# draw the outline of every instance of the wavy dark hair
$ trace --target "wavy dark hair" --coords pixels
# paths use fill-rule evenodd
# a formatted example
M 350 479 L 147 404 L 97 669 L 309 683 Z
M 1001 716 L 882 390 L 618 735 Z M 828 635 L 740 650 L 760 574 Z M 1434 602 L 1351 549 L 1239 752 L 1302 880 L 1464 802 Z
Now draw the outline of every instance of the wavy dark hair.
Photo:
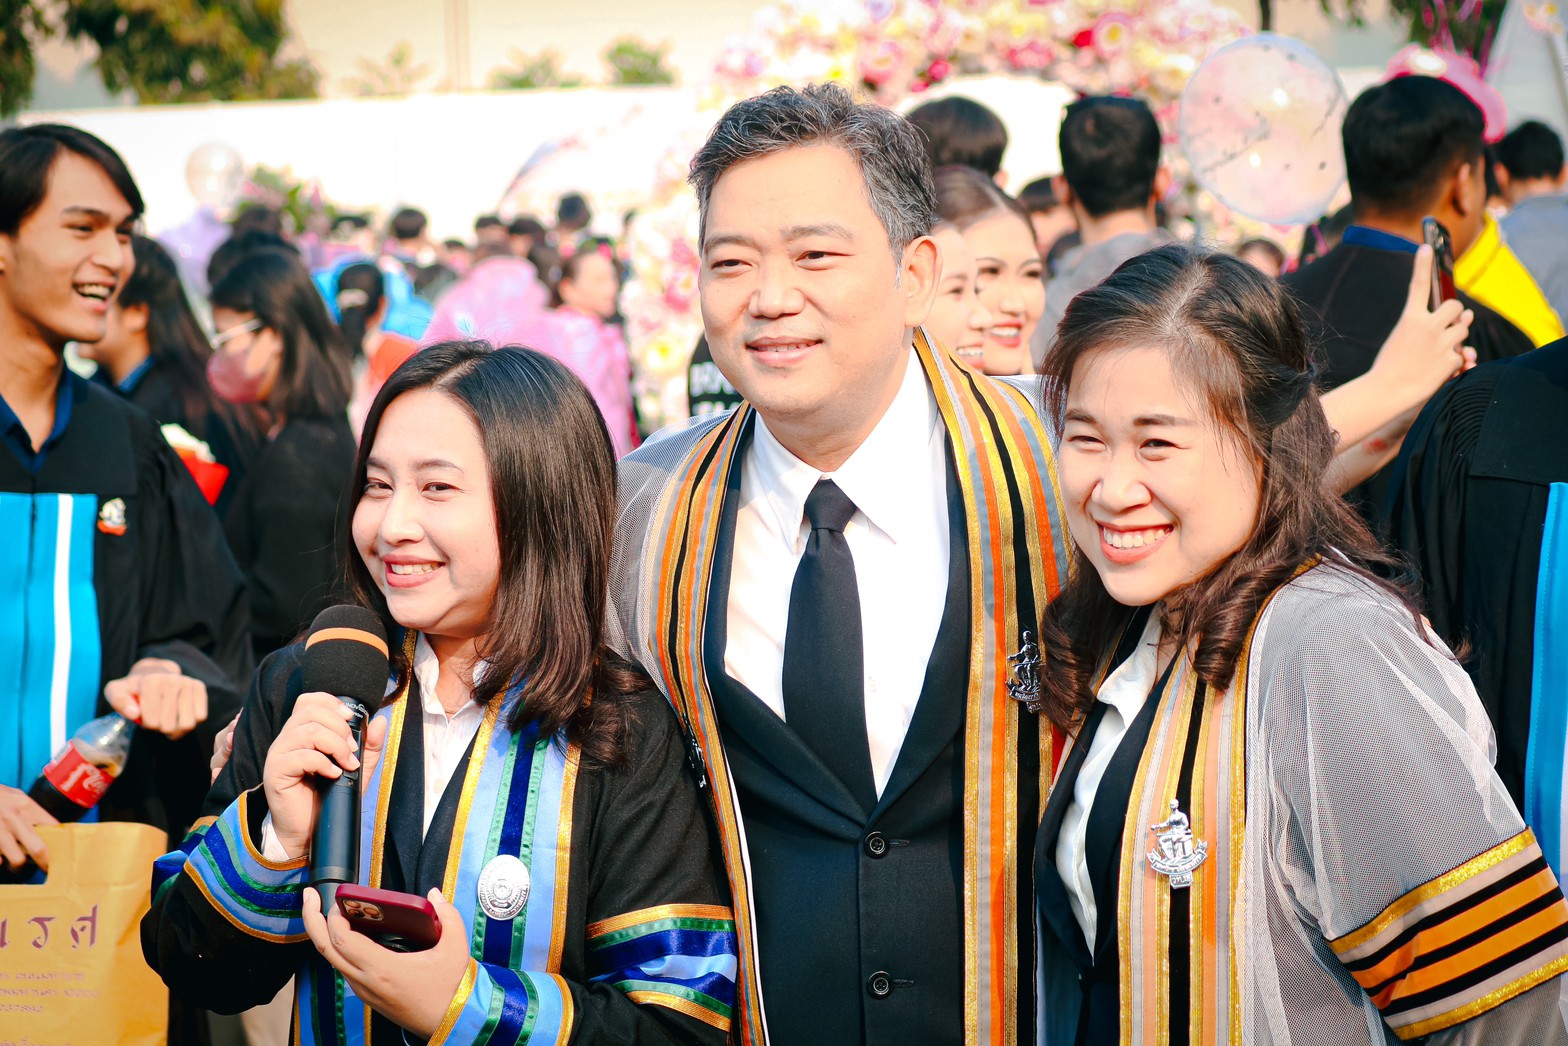
M 563 364 L 525 347 L 493 348 L 482 341 L 453 341 L 423 349 L 398 368 L 381 389 L 368 413 L 352 479 L 355 501 L 366 484 L 368 459 L 387 406 L 406 393 L 428 389 L 449 396 L 471 417 L 485 448 L 500 548 L 500 575 L 487 633 L 477 651 L 487 664 L 473 690 L 473 700 L 484 705 L 517 683 L 521 689 L 505 723 L 514 732 L 534 721 L 546 737 L 563 728 L 591 766 L 623 766 L 633 711 L 625 696 L 650 688 L 650 680 L 608 649 L 604 636 L 616 501 L 617 472 L 611 440 L 590 392 Z M 390 634 L 398 625 L 359 554 L 347 555 L 347 587 L 354 600 L 380 614 Z M 399 649 L 393 651 L 393 666 L 400 675 L 410 670 Z M 353 550 L 351 513 L 345 523 L 345 547 Z
M 1401 572 L 1352 510 L 1322 484 L 1337 442 L 1315 390 L 1312 348 L 1295 302 L 1278 283 L 1234 256 L 1180 244 L 1167 244 L 1128 260 L 1102 283 L 1072 299 L 1042 368 L 1045 415 L 1060 427 L 1076 366 L 1089 355 L 1108 348 L 1155 345 L 1169 352 L 1173 372 L 1205 403 L 1217 426 L 1237 440 L 1245 457 L 1261 466 L 1260 503 L 1253 532 L 1239 550 L 1163 601 L 1165 638 L 1194 646 L 1197 674 L 1214 689 L 1225 689 L 1232 681 L 1249 627 L 1271 593 L 1314 557 L 1322 556 L 1393 594 L 1419 624 L 1420 616 L 1405 586 L 1386 579 Z M 1070 580 L 1041 616 L 1041 649 L 1048 651 L 1042 682 L 1046 716 L 1062 727 L 1072 726 L 1095 701 L 1094 680 L 1131 612 L 1109 595 L 1096 571 L 1081 559 Z

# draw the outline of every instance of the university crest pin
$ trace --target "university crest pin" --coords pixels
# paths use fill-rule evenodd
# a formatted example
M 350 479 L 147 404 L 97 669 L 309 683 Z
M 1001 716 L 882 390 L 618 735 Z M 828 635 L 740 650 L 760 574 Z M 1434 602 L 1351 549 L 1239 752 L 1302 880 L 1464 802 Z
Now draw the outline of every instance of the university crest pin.
M 100 509 L 97 526 L 100 531 L 111 536 L 122 536 L 126 533 L 127 527 L 126 507 L 122 498 L 114 498 L 103 504 Z
M 1024 631 L 1022 635 L 1019 651 L 1007 657 L 1012 677 L 1006 682 L 1009 696 L 1023 704 L 1031 713 L 1038 713 L 1042 710 L 1040 676 L 1041 659 L 1031 631 Z
M 508 920 L 516 917 L 522 910 L 529 896 L 531 885 L 530 874 L 526 865 L 516 856 L 505 854 L 494 857 L 486 864 L 478 881 L 477 892 L 480 909 L 491 919 Z
M 1150 866 L 1156 873 L 1168 876 L 1172 890 L 1190 887 L 1193 880 L 1193 872 L 1207 859 L 1208 843 L 1194 838 L 1188 817 L 1180 811 L 1178 801 L 1172 800 L 1170 804 L 1171 816 L 1164 822 L 1151 826 L 1150 831 L 1155 833 L 1158 848 L 1146 855 Z

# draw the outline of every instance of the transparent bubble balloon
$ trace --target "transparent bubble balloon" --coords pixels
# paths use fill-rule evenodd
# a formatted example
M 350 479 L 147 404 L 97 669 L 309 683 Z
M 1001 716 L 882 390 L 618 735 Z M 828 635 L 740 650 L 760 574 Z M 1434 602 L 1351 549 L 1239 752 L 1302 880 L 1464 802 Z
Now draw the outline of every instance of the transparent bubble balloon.
M 204 206 L 219 210 L 232 206 L 238 199 L 246 175 L 243 160 L 235 149 L 224 143 L 208 142 L 200 145 L 191 152 L 186 165 L 187 184 L 197 201 Z
M 1332 202 L 1345 177 L 1340 128 L 1349 102 L 1335 70 L 1301 41 L 1270 33 L 1260 33 L 1232 43 L 1208 56 L 1190 79 L 1181 98 L 1178 126 L 1179 143 L 1199 184 L 1232 210 L 1275 225 L 1303 224 L 1318 219 Z

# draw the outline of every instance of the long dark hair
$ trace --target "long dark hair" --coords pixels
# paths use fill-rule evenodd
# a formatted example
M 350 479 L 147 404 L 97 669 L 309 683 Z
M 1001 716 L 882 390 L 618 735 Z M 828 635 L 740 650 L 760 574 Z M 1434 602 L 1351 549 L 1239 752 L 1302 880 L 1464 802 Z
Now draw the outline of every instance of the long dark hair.
M 337 304 L 340 318 L 339 327 L 347 348 L 355 358 L 362 356 L 364 339 L 370 321 L 380 309 L 385 295 L 385 278 L 377 266 L 370 263 L 357 263 L 343 268 L 338 279 Z
M 1165 636 L 1195 647 L 1194 668 L 1210 687 L 1226 689 L 1233 678 L 1248 630 L 1268 596 L 1315 556 L 1325 557 L 1394 595 L 1420 621 L 1406 589 L 1378 577 L 1398 572 L 1359 517 L 1322 485 L 1336 442 L 1315 390 L 1311 346 L 1294 300 L 1276 282 L 1236 257 L 1173 243 L 1132 258 L 1100 284 L 1071 302 L 1042 368 L 1046 416 L 1060 424 L 1075 368 L 1090 353 L 1109 348 L 1154 344 L 1169 352 L 1173 372 L 1205 401 L 1218 426 L 1236 436 L 1249 458 L 1262 464 L 1259 511 L 1252 533 L 1241 548 L 1206 574 L 1163 601 Z M 1081 560 L 1075 574 L 1041 616 L 1041 648 L 1049 652 L 1042 681 L 1047 716 L 1060 726 L 1070 726 L 1094 702 L 1093 679 L 1130 613 L 1108 594 L 1096 570 Z
M 545 736 L 564 728 L 590 764 L 609 766 L 623 764 L 632 709 L 623 698 L 652 684 L 605 646 L 604 629 L 616 505 L 616 469 L 611 440 L 590 392 L 561 363 L 527 348 L 492 348 L 483 342 L 454 341 L 431 346 L 410 358 L 384 384 L 367 414 L 351 490 L 364 490 L 368 460 L 385 410 L 399 395 L 418 390 L 435 390 L 452 398 L 472 419 L 485 446 L 500 548 L 500 574 L 488 630 L 478 652 L 486 664 L 472 694 L 483 705 L 517 684 L 521 686 L 505 724 L 515 731 L 534 721 Z M 348 555 L 347 583 L 352 598 L 381 615 L 390 632 L 397 626 L 360 556 Z M 394 665 L 400 674 L 411 669 L 394 650 Z
M 287 418 L 330 418 L 344 415 L 350 397 L 349 352 L 305 266 L 296 255 L 277 248 L 265 248 L 242 256 L 213 288 L 210 296 L 211 306 L 252 314 L 282 339 L 282 364 L 267 406 Z
M 118 295 L 118 305 L 122 308 L 142 306 L 147 310 L 146 334 L 150 357 L 169 379 L 186 419 L 199 420 L 214 412 L 240 432 L 259 434 L 260 426 L 254 412 L 224 400 L 214 393 L 206 377 L 206 366 L 213 350 L 189 303 L 174 260 L 160 244 L 138 233 L 131 236 L 135 270 Z

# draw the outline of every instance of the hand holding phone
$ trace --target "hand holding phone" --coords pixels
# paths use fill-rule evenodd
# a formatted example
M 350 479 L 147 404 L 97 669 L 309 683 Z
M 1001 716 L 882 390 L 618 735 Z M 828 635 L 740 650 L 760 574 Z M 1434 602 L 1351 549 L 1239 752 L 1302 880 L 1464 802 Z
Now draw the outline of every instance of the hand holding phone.
M 354 930 L 369 937 L 390 950 L 401 952 L 423 951 L 433 947 L 441 937 L 441 925 L 434 907 L 426 897 L 354 884 L 342 884 L 336 890 L 337 907 Z
M 1436 311 L 1442 302 L 1458 298 L 1454 275 L 1455 259 L 1449 234 L 1445 227 L 1433 217 L 1427 215 L 1422 222 L 1423 241 L 1433 249 L 1433 264 L 1430 295 L 1428 305 L 1429 311 Z

